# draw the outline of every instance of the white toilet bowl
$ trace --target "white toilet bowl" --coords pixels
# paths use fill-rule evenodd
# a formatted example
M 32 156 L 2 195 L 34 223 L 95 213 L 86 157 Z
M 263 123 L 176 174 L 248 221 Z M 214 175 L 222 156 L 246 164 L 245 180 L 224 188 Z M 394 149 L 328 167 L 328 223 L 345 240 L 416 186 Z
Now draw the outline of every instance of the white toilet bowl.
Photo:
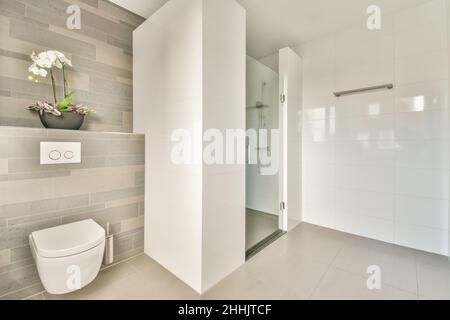
M 75 291 L 84 287 L 95 279 L 101 267 L 104 252 L 105 242 L 105 230 L 93 220 L 85 220 L 83 221 L 69 224 L 34 232 L 29 237 L 31 251 L 35 261 L 41 281 L 45 289 L 51 294 L 65 294 Z

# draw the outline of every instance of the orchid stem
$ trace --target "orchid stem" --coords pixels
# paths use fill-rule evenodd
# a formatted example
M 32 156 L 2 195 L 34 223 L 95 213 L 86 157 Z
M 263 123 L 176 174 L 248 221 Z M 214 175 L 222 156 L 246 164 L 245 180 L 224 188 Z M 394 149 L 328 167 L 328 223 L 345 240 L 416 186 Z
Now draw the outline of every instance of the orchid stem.
M 55 108 L 57 105 L 56 88 L 54 75 L 53 72 L 53 68 L 51 68 L 50 71 L 51 78 L 52 84 L 53 94 L 54 96 Z
M 64 64 L 63 65 L 62 70 L 63 70 L 64 92 L 64 96 L 66 97 L 68 93 L 68 86 L 66 74 L 66 68 Z

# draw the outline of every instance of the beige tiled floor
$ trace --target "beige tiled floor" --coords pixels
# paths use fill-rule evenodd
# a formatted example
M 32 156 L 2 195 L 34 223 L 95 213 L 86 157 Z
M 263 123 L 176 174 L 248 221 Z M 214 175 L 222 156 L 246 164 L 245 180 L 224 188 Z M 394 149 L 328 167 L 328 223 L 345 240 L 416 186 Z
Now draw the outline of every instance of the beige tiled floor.
M 230 299 L 419 299 L 450 299 L 450 264 L 447 258 L 417 251 L 309 225 L 304 223 L 269 247 L 204 295 L 200 296 L 155 262 L 143 255 L 103 271 L 91 285 L 75 293 L 65 296 L 53 296 L 46 294 L 33 297 L 39 299 Z M 382 275 L 382 289 L 378 291 L 369 291 L 366 286 L 367 277 L 366 270 L 369 265 L 377 265 L 381 267 Z

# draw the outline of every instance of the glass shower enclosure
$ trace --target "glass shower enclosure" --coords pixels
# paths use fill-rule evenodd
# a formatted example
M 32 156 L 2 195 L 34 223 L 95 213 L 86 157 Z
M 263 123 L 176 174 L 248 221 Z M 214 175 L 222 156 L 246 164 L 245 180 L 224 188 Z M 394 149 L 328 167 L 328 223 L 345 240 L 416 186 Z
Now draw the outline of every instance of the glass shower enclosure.
M 279 213 L 280 209 L 279 190 L 280 181 L 278 172 L 268 172 L 265 167 L 268 163 L 263 163 L 262 159 L 278 155 L 272 154 L 275 141 L 272 141 L 272 130 L 279 129 L 279 76 L 277 71 L 278 59 L 278 53 L 262 60 L 247 57 L 246 120 L 247 132 L 256 134 L 256 140 L 252 143 L 251 139 L 247 138 L 246 187 L 246 249 L 248 255 L 273 236 L 279 231 Z

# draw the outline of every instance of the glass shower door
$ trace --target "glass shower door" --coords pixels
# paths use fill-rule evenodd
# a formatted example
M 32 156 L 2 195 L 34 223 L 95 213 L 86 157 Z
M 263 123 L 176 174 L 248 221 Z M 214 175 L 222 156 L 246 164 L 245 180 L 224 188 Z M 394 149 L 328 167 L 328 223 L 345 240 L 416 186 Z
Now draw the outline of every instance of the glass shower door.
M 280 210 L 279 191 L 279 173 L 266 170 L 267 163 L 263 160 L 277 155 L 272 154 L 275 141 L 271 140 L 272 130 L 279 130 L 279 77 L 276 68 L 276 64 L 264 63 L 255 59 L 247 57 L 247 97 L 246 102 L 247 130 L 252 138 L 247 139 L 246 189 L 246 251 L 250 252 L 279 230 L 279 214 Z M 278 59 L 278 55 L 274 55 L 273 60 Z

